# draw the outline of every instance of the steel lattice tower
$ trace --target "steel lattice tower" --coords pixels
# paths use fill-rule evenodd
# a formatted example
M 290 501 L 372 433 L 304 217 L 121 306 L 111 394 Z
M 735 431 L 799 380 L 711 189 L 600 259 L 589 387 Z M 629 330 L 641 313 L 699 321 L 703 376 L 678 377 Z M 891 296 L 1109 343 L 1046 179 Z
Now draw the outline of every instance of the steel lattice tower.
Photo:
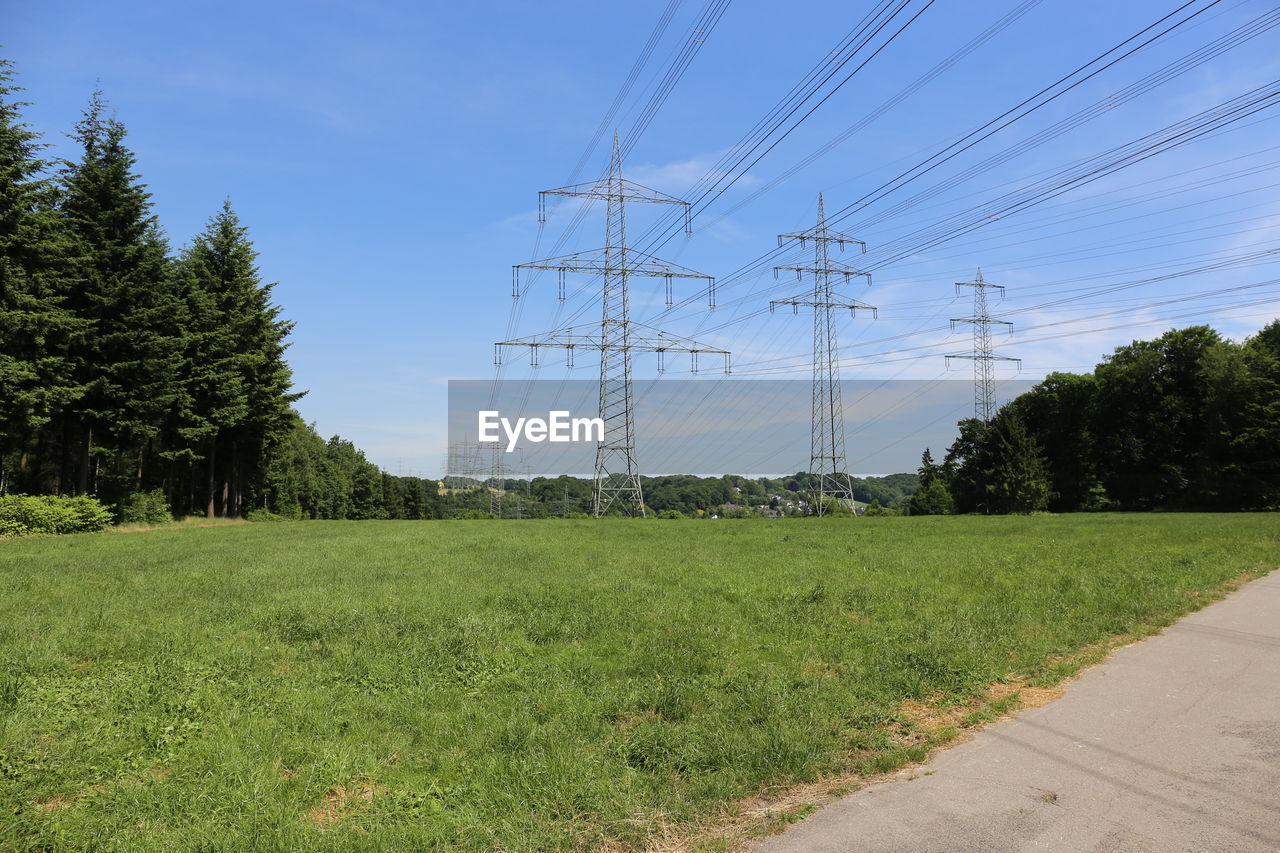
M 665 352 L 690 353 L 695 373 L 700 352 L 723 355 L 725 373 L 729 368 L 729 352 L 652 329 L 630 319 L 630 277 L 661 277 L 667 281 L 667 304 L 671 305 L 671 279 L 692 278 L 707 280 L 709 306 L 714 307 L 714 278 L 662 260 L 627 246 L 626 232 L 626 204 L 635 203 L 683 205 L 685 212 L 685 229 L 689 231 L 689 203 L 624 178 L 619 141 L 615 131 L 609 173 L 597 182 L 544 191 L 539 194 L 539 222 L 545 222 L 545 196 L 577 197 L 606 202 L 606 245 L 601 249 L 518 265 L 513 268 L 513 297 L 519 298 L 519 269 L 555 270 L 559 277 L 559 299 L 565 299 L 564 276 L 567 271 L 601 276 L 602 317 L 598 334 L 580 333 L 572 327 L 496 344 L 495 363 L 501 364 L 503 347 L 529 347 L 533 366 L 538 366 L 538 351 L 544 348 L 565 349 L 568 365 L 572 368 L 575 349 L 600 352 L 599 393 L 599 415 L 605 426 L 603 440 L 597 444 L 594 477 L 593 514 L 599 518 L 618 501 L 629 514 L 646 514 L 636 456 L 632 374 L 633 352 L 656 352 L 659 372 L 663 370 Z
M 810 473 L 819 479 L 814 511 L 821 516 L 829 499 L 848 499 L 852 497 L 846 460 L 843 410 L 840 381 L 836 317 L 838 311 L 847 310 L 854 316 L 858 310 L 870 310 L 875 316 L 876 308 L 837 294 L 832 283 L 839 276 L 846 282 L 855 277 L 863 277 L 870 285 L 870 274 L 830 259 L 830 248 L 833 244 L 842 251 L 845 245 L 858 245 L 865 253 L 865 243 L 849 236 L 829 229 L 826 224 L 823 198 L 819 193 L 816 227 L 803 232 L 779 235 L 779 246 L 796 239 L 802 247 L 811 240 L 815 246 L 813 263 L 775 267 L 775 276 L 781 271 L 794 271 L 799 279 L 808 273 L 813 279 L 812 293 L 770 302 L 771 310 L 780 305 L 791 306 L 797 314 L 801 307 L 813 308 L 813 359 Z
M 498 518 L 502 518 L 505 476 L 507 472 L 503 459 L 503 454 L 500 443 L 495 443 L 490 450 L 490 462 L 487 479 L 490 484 L 490 512 Z
M 974 417 L 983 422 L 989 422 L 995 411 L 994 380 L 994 361 L 1006 361 L 1020 363 L 1020 359 L 1003 356 L 994 352 L 991 337 L 991 326 L 1002 325 L 1012 332 L 1012 322 L 994 319 L 990 315 L 987 290 L 997 290 L 1003 297 L 1004 287 L 986 282 L 979 267 L 974 281 L 955 283 L 957 295 L 965 287 L 973 287 L 974 299 L 973 317 L 954 318 L 950 321 L 953 332 L 957 324 L 971 324 L 973 332 L 973 352 L 946 355 L 947 364 L 953 359 L 973 360 L 974 366 Z

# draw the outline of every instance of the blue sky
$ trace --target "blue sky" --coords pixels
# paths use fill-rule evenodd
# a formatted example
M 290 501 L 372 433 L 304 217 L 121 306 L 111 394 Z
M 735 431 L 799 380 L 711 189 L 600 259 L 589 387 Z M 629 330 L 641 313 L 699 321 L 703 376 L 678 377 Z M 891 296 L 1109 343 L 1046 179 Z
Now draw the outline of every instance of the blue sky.
M 441 474 L 446 437 L 446 381 L 493 377 L 492 342 L 594 317 L 588 282 L 573 282 L 569 303 L 557 305 L 554 277 L 535 279 L 513 315 L 510 268 L 535 252 L 537 191 L 565 184 L 667 2 L 339 3 L 18 3 L 4 0 L 4 54 L 15 61 L 32 106 L 27 116 L 59 153 L 71 154 L 64 137 L 98 80 L 124 123 L 167 234 L 181 246 L 229 195 L 262 252 L 261 268 L 296 329 L 290 357 L 299 387 L 310 391 L 298 408 L 326 435 L 340 432 L 392 472 Z M 968 348 L 967 338 L 942 329 L 970 307 L 951 287 L 978 267 L 1009 290 L 998 308 L 1018 324 L 1000 348 L 1023 359 L 1022 380 L 1056 369 L 1087 369 L 1118 344 L 1198 321 L 1240 338 L 1280 314 L 1277 258 L 1245 255 L 1280 246 L 1278 107 L 1272 106 L 1235 126 L 888 264 L 887 245 L 912 245 L 907 235 L 988 203 L 1038 176 L 1146 134 L 1280 77 L 1280 29 L 1272 29 L 994 168 L 946 188 L 944 181 L 1272 9 L 1269 3 L 1195 0 L 1198 18 L 914 183 L 858 211 L 839 226 L 869 243 L 875 283 L 848 289 L 881 313 L 841 324 L 848 379 L 953 379 L 940 356 Z M 776 246 L 775 234 L 811 226 L 818 192 L 837 210 L 1171 11 L 1178 3 L 1045 0 L 803 170 L 778 178 L 1022 3 L 1018 0 L 966 3 L 937 1 L 694 221 L 695 236 L 668 241 L 657 254 L 722 277 Z M 871 2 L 731 3 L 712 32 L 694 34 L 701 0 L 682 0 L 616 123 L 625 130 L 673 50 L 699 37 L 698 54 L 630 152 L 627 174 L 666 192 L 682 195 L 871 10 Z M 650 282 L 636 281 L 635 316 L 734 351 L 735 374 L 757 378 L 807 378 L 808 318 L 756 313 L 762 304 L 803 288 L 765 273 L 727 282 L 713 314 L 701 302 L 665 313 Z M 527 358 L 504 367 L 503 378 L 591 378 L 591 364 L 529 366 Z M 564 252 L 601 246 L 602 218 L 595 212 L 564 243 Z M 554 205 L 538 251 L 548 255 L 577 208 Z M 631 210 L 632 234 L 644 235 L 656 212 Z M 778 460 L 779 471 L 804 468 L 804 447 Z M 590 177 L 606 166 L 607 150 L 598 147 L 588 163 Z M 892 206 L 932 187 L 937 194 L 895 212 Z M 647 383 L 655 366 L 641 355 L 635 370 Z M 1227 260 L 1229 268 L 1188 273 Z

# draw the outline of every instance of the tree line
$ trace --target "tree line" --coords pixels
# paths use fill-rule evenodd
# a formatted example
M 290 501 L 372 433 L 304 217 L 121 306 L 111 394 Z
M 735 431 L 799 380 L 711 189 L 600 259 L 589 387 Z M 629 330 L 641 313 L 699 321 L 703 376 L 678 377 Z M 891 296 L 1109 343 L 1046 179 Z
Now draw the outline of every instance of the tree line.
M 587 517 L 592 511 L 593 480 L 572 476 L 490 479 L 451 477 L 442 480 L 389 474 L 371 462 L 352 443 L 336 436 L 326 441 L 299 419 L 294 422 L 293 435 L 283 442 L 264 474 L 261 507 L 257 518 L 276 516 L 287 519 L 456 519 L 497 517 L 530 519 Z M 787 516 L 808 514 L 807 501 L 817 482 L 810 474 L 800 473 L 786 478 L 751 478 L 734 475 L 715 477 L 672 475 L 641 478 L 648 515 L 672 518 Z M 918 483 L 916 474 L 896 474 L 885 477 L 851 478 L 853 493 L 858 501 L 904 506 Z
M 921 487 L 910 503 L 912 513 L 1002 513 L 1038 511 L 1266 510 L 1280 508 L 1280 321 L 1274 321 L 1242 343 L 1232 342 L 1204 324 L 1170 331 L 1156 339 L 1120 346 L 1089 374 L 1056 373 L 1001 408 L 988 424 L 972 419 L 959 422 L 959 436 L 939 464 L 926 449 L 919 472 Z
M 11 62 L 0 62 L 0 492 L 97 496 L 117 506 L 131 494 L 160 490 L 176 513 L 239 516 L 260 489 L 268 458 L 293 427 L 291 377 L 284 355 L 291 326 L 271 299 L 272 284 L 261 281 L 251 240 L 228 201 L 189 244 L 175 254 L 159 224 L 147 188 L 135 170 L 136 157 L 126 144 L 126 129 L 96 91 L 70 134 L 77 156 L 47 161 L 40 135 L 24 122 Z

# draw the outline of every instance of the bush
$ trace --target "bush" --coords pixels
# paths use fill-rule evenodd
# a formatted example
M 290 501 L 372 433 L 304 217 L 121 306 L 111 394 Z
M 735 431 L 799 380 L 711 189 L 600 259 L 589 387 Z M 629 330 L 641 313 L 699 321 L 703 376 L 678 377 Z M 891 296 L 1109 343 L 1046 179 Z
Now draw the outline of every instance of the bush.
M 112 515 L 105 505 L 92 497 L 73 497 L 9 495 L 0 497 L 0 536 L 16 536 L 38 534 L 56 534 L 94 532 L 104 529 L 111 523 Z
M 877 501 L 872 501 L 863 512 L 863 516 L 876 517 L 901 516 L 906 514 L 906 510 L 903 506 L 896 504 L 882 505 Z
M 854 512 L 846 502 L 842 500 L 833 498 L 821 498 L 823 511 L 822 514 L 829 517 L 853 517 Z
M 261 522 L 269 523 L 284 522 L 294 520 L 285 515 L 277 514 L 265 509 L 255 509 L 249 511 L 246 516 L 247 521 L 256 523 Z
M 659 519 L 684 519 L 688 517 L 685 514 L 677 510 L 669 510 L 671 509 L 658 512 L 655 517 Z
M 935 479 L 926 486 L 915 492 L 910 499 L 908 506 L 910 515 L 914 516 L 923 515 L 946 515 L 954 513 L 954 504 L 952 496 L 946 485 L 940 479 Z
M 139 525 L 166 524 L 174 520 L 163 492 L 158 489 L 148 492 L 131 494 L 119 504 L 118 515 L 120 524 Z

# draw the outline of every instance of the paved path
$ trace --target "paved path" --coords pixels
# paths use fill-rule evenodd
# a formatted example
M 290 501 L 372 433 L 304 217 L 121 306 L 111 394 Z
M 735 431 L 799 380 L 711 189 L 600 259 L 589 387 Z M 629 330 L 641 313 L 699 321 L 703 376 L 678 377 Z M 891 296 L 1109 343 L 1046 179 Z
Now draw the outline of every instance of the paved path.
M 978 733 L 973 740 L 938 754 L 914 780 L 889 781 L 840 800 L 760 846 L 759 853 L 806 851 L 911 851 L 1095 851 L 1109 853 L 1192 851 L 1280 851 L 1280 574 L 1279 570 L 1165 630 L 1161 635 L 1123 649 L 1070 685 L 1064 698 Z

